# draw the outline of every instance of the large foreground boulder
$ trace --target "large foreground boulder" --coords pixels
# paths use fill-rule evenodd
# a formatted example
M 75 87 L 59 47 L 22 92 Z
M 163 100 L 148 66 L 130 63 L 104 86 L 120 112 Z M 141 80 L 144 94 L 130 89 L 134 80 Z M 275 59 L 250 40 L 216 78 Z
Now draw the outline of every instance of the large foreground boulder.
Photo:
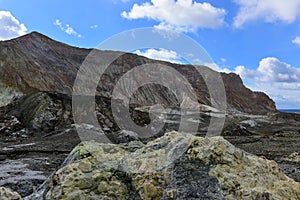
M 98 199 L 144 199 L 148 200 L 169 199 L 296 199 L 300 199 L 300 184 L 289 178 L 280 170 L 275 162 L 249 154 L 237 148 L 221 137 L 213 137 L 203 138 L 184 133 L 170 132 L 164 136 L 146 144 L 137 141 L 133 141 L 127 144 L 116 145 L 112 144 L 102 144 L 94 142 L 85 142 L 78 145 L 72 152 L 67 159 L 69 163 L 55 173 L 51 179 L 48 190 L 43 196 L 50 200 L 60 199 Z

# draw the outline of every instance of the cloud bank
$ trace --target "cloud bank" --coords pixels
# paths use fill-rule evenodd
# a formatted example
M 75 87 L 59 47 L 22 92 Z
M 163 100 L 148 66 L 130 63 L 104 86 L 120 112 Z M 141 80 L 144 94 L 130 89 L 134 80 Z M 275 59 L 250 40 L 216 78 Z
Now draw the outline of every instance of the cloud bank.
M 6 40 L 10 39 L 26 34 L 27 29 L 25 25 L 19 22 L 19 20 L 14 17 L 11 12 L 7 11 L 0 11 L 0 40 Z
M 150 48 L 145 51 L 137 50 L 133 53 L 135 53 L 139 55 L 147 57 L 153 59 L 166 61 L 176 63 L 182 63 L 180 59 L 181 59 L 177 52 L 171 50 L 167 50 L 163 48 L 156 49 Z
M 142 4 L 134 4 L 130 12 L 122 12 L 122 17 L 129 19 L 140 19 L 145 18 L 157 21 L 160 23 L 154 27 L 162 29 L 169 29 L 178 31 L 183 32 L 191 32 L 195 31 L 199 28 L 217 28 L 225 24 L 224 19 L 226 12 L 224 9 L 214 7 L 209 3 L 205 2 L 201 3 L 191 0 L 151 0 L 151 2 L 147 2 Z
M 293 23 L 300 15 L 300 0 L 283 0 L 285 1 L 277 0 L 233 0 L 239 7 L 238 13 L 234 20 L 234 26 L 239 27 L 243 26 L 247 22 L 257 20 L 259 19 L 269 23 L 277 22 L 278 21 L 286 23 Z

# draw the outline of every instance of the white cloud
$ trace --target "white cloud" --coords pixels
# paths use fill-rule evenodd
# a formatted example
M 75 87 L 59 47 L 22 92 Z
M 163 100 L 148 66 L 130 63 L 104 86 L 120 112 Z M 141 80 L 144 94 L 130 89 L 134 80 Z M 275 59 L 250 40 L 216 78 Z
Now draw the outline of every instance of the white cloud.
M 215 63 L 204 63 L 200 65 L 203 65 L 212 69 L 216 71 L 220 72 L 223 70 Z
M 296 37 L 292 40 L 292 43 L 295 44 L 300 47 L 300 37 L 298 36 Z
M 279 59 L 272 57 L 268 57 L 261 60 L 257 69 L 255 70 L 251 70 L 247 69 L 243 66 L 237 66 L 235 69 L 235 73 L 239 74 L 241 77 L 246 78 L 254 78 L 258 81 L 260 82 L 264 82 L 291 83 L 300 83 L 300 69 L 292 66 L 291 65 L 281 61 Z
M 269 23 L 273 22 L 280 21 L 287 23 L 293 23 L 300 15 L 300 0 L 283 0 L 285 1 L 277 0 L 234 0 L 234 2 L 240 6 L 239 11 L 237 15 L 234 20 L 234 27 L 240 27 L 244 24 L 249 21 L 253 21 L 259 19 L 261 19 Z
M 63 23 L 58 19 L 56 19 L 54 23 L 54 25 L 58 26 L 60 29 L 69 35 L 73 35 L 78 37 L 81 38 L 82 36 L 82 35 L 76 32 L 69 24 L 63 25 Z
M 294 106 L 300 103 L 299 99 L 300 95 L 300 68 L 293 67 L 291 65 L 281 61 L 277 58 L 272 57 L 268 57 L 261 60 L 257 68 L 252 70 L 247 68 L 243 66 L 237 66 L 235 69 L 235 73 L 239 74 L 246 82 L 252 84 L 249 85 L 252 89 L 265 92 L 271 96 L 275 100 L 277 104 L 280 108 L 284 108 Z
M 143 56 L 153 59 L 166 61 L 174 63 L 183 64 L 187 64 L 186 60 L 182 57 L 176 52 L 171 50 L 167 50 L 163 48 L 156 49 L 150 48 L 145 51 L 137 50 L 132 53 L 134 53 Z M 222 68 L 216 63 L 212 62 L 208 63 L 204 63 L 202 60 L 198 59 L 193 59 L 191 62 L 191 64 L 196 65 L 202 65 L 210 68 L 216 71 L 228 73 L 233 72 L 226 68 Z
M 174 30 L 182 32 L 189 32 L 194 31 L 199 28 L 216 28 L 224 25 L 224 18 L 227 12 L 223 9 L 217 8 L 206 2 L 202 3 L 196 2 L 192 0 L 151 0 L 151 2 L 147 2 L 140 5 L 134 4 L 130 12 L 122 12 L 122 17 L 129 19 L 137 19 L 146 18 L 154 20 L 159 22 L 159 24 L 155 26 L 156 28 Z
M 299 108 L 300 104 L 300 88 L 298 82 L 297 84 L 293 84 L 277 83 L 267 83 L 257 82 L 252 88 L 253 90 L 262 91 L 268 94 L 276 103 L 277 108 L 281 109 L 286 108 Z
M 243 78 L 254 78 L 256 74 L 255 70 L 250 70 L 248 69 L 244 66 L 240 66 L 242 65 L 236 67 L 234 72 L 237 74 L 238 74 Z
M 59 26 L 63 31 L 64 28 L 62 24 L 59 19 L 56 19 L 54 23 L 54 25 Z
M 277 82 L 284 82 L 291 83 L 289 82 L 297 83 L 295 82 L 300 83 L 300 69 L 298 68 L 293 67 L 289 64 L 282 62 L 278 59 L 273 57 L 269 57 L 261 60 L 258 69 L 257 68 L 258 73 L 262 75 L 262 79 L 261 80 L 266 82 L 270 81 Z
M 227 59 L 225 58 L 220 58 L 220 61 L 223 63 L 227 62 Z
M 200 63 L 198 64 L 203 65 L 212 69 L 213 70 L 217 71 L 218 72 L 223 72 L 228 73 L 232 72 L 232 71 L 225 67 L 225 68 L 220 67 L 218 64 L 213 62 L 214 63 L 204 63 L 202 64 Z M 195 64 L 197 64 L 196 62 Z
M 10 39 L 26 34 L 27 29 L 24 24 L 22 24 L 8 11 L 0 11 L 0 40 L 6 40 Z
M 177 52 L 170 50 L 168 50 L 161 48 L 157 50 L 157 49 L 150 48 L 152 49 L 147 49 L 147 50 L 143 52 L 139 50 L 135 50 L 137 51 L 133 52 L 139 55 L 147 57 L 153 59 L 166 61 L 176 63 L 181 63 L 180 58 L 181 58 L 177 53 Z
M 98 28 L 98 25 L 93 25 L 89 27 L 91 28 L 89 29 L 94 29 Z
M 143 56 L 153 59 L 166 61 L 174 63 L 182 64 L 186 64 L 189 63 L 187 59 L 186 61 L 185 58 L 181 56 L 176 52 L 171 50 L 167 50 L 163 48 L 155 49 L 151 48 L 144 51 L 138 50 L 134 51 L 133 53 Z M 192 59 L 190 64 L 195 65 L 199 65 L 208 67 L 215 71 L 228 73 L 232 72 L 232 71 L 225 67 L 224 68 L 220 67 L 217 63 L 213 62 L 204 62 L 201 60 L 197 58 L 196 59 Z M 187 55 L 190 56 L 194 56 L 191 54 Z

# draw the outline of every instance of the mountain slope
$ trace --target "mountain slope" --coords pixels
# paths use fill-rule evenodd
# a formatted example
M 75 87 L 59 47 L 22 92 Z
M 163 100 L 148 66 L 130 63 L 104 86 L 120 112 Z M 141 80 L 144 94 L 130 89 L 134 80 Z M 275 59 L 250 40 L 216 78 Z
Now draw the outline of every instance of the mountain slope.
M 9 86 L 15 87 L 25 93 L 31 90 L 66 92 L 71 92 L 72 85 L 77 72 L 78 68 L 84 59 L 91 50 L 85 49 L 75 48 L 55 41 L 43 35 L 33 31 L 32 33 L 13 40 L 1 42 L 0 44 L 1 50 L 0 54 L 1 64 L 0 73 L 2 81 Z
M 82 63 L 92 50 L 73 47 L 53 40 L 37 32 L 33 32 L 29 34 L 13 40 L 0 42 L 0 87 L 3 94 L 7 94 L 7 89 L 22 93 L 29 93 L 33 91 L 44 91 L 68 94 L 72 94 L 72 89 L 78 70 Z M 210 105 L 210 98 L 208 90 L 204 81 L 197 70 L 188 65 L 181 65 L 160 61 L 153 60 L 133 54 L 108 51 L 103 51 L 97 50 L 96 53 L 99 58 L 104 60 L 110 56 L 118 57 L 110 66 L 102 78 L 98 88 L 99 95 L 106 95 L 110 96 L 117 81 L 127 72 L 137 66 L 150 63 L 167 65 L 175 69 L 185 76 L 193 87 L 199 102 L 206 105 Z M 221 73 L 223 79 L 227 96 L 227 101 L 229 110 L 257 114 L 264 114 L 270 112 L 276 112 L 275 104 L 265 93 L 253 92 L 244 86 L 239 76 L 233 73 L 229 74 Z M 133 102 L 138 104 L 149 105 L 157 103 L 161 103 L 169 105 L 175 105 L 178 103 L 175 95 L 170 92 L 167 88 L 159 85 L 147 85 L 142 87 L 135 93 Z M 208 72 L 213 71 L 206 67 L 202 67 L 204 71 Z

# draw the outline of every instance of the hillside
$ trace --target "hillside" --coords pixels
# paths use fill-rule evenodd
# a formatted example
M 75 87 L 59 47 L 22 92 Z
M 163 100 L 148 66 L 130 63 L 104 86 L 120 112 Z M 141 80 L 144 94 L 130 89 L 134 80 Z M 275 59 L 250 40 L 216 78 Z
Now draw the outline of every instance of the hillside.
M 13 40 L 0 42 L 0 83 L 2 94 L 5 94 L 6 98 L 2 96 L 1 101 L 5 101 L 9 100 L 9 93 L 13 99 L 14 94 L 26 94 L 35 91 L 43 91 L 67 94 L 71 94 L 73 85 L 79 68 L 92 49 L 86 49 L 74 47 L 55 41 L 37 32 L 33 32 L 29 34 Z M 210 99 L 208 90 L 204 81 L 200 74 L 194 68 L 189 65 L 182 65 L 153 60 L 133 54 L 108 51 L 97 50 L 96 53 L 99 59 L 104 60 L 109 57 L 118 57 L 110 66 L 102 78 L 98 88 L 98 95 L 102 96 L 106 96 L 111 94 L 115 84 L 122 75 L 137 66 L 144 64 L 162 64 L 174 68 L 187 78 L 193 87 L 197 96 L 199 102 L 206 105 L 210 105 Z M 265 114 L 269 112 L 276 112 L 275 104 L 266 94 L 259 92 L 254 92 L 245 87 L 241 79 L 238 75 L 231 73 L 229 74 L 221 73 L 224 82 L 227 98 L 227 106 L 229 111 L 237 111 L 255 114 Z M 161 103 L 171 105 L 175 105 L 178 103 L 176 98 L 164 87 L 157 85 L 141 87 L 135 96 L 135 103 L 146 105 L 156 103 Z M 204 73 L 211 73 L 212 69 L 202 66 Z

